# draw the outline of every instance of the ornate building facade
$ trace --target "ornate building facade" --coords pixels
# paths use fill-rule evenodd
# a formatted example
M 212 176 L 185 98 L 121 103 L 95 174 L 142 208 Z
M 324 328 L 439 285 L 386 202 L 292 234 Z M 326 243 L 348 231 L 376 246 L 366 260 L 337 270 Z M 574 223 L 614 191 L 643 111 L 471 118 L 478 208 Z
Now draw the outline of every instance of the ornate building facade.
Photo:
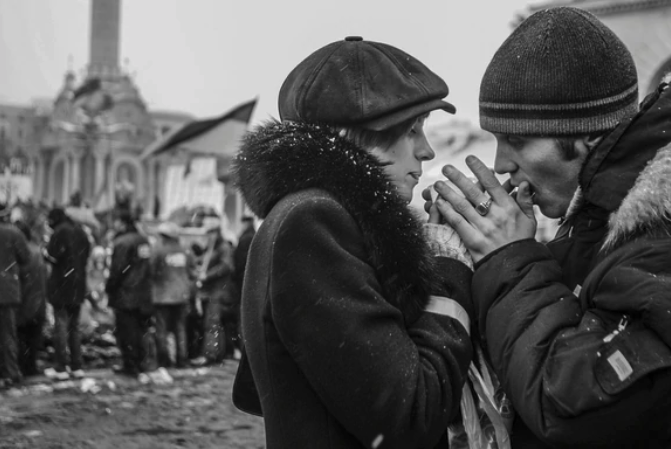
M 42 132 L 42 137 L 34 165 L 34 196 L 51 204 L 65 204 L 73 194 L 78 193 L 83 202 L 97 209 L 109 208 L 120 191 L 130 195 L 145 210 L 150 210 L 162 194 L 159 184 L 162 166 L 155 160 L 142 161 L 139 157 L 143 149 L 155 139 L 165 123 L 157 125 L 129 74 L 124 72 L 119 65 L 120 0 L 91 0 L 90 47 L 89 63 L 79 81 L 71 71 L 66 74 L 63 85 L 54 102 L 52 111 Z M 174 114 L 170 118 L 164 113 L 157 113 L 161 122 L 182 123 L 190 118 L 183 114 Z

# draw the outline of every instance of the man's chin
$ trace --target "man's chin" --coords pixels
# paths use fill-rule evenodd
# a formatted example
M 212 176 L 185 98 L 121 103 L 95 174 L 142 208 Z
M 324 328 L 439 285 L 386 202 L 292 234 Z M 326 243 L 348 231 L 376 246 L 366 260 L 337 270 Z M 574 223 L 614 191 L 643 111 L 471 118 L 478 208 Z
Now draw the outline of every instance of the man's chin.
M 566 213 L 559 210 L 555 207 L 546 207 L 541 205 L 537 205 L 539 210 L 541 214 L 547 218 L 552 219 L 558 219 L 564 216 L 565 214 Z

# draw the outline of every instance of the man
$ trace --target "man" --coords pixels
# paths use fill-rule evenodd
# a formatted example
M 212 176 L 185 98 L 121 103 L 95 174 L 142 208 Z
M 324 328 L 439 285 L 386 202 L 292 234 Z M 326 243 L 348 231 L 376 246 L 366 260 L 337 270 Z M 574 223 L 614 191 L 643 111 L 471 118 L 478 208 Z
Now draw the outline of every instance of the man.
M 22 376 L 18 363 L 17 314 L 22 302 L 22 289 L 30 258 L 30 253 L 25 239 L 19 230 L 9 223 L 10 210 L 4 204 L 0 204 L 0 260 L 0 391 L 22 381 Z
M 234 266 L 235 264 L 234 278 L 237 286 L 241 291 L 249 248 L 255 234 L 254 219 L 252 216 L 243 216 L 241 220 L 243 228 L 238 238 L 238 243 L 234 251 Z
M 161 223 L 158 229 L 159 241 L 154 249 L 151 260 L 153 285 L 153 298 L 155 309 L 158 365 L 162 367 L 169 367 L 171 363 L 168 350 L 167 336 L 170 331 L 174 334 L 176 345 L 176 367 L 181 368 L 186 367 L 188 359 L 186 333 L 186 319 L 190 300 L 193 290 L 195 274 L 193 255 L 182 247 L 179 241 L 179 231 L 177 225 L 171 222 Z
M 239 328 L 240 318 L 240 303 L 248 252 L 255 234 L 254 219 L 252 216 L 243 216 L 241 220 L 243 228 L 238 238 L 238 243 L 234 250 L 233 258 L 234 260 L 234 270 L 233 277 L 235 288 L 235 301 L 233 313 L 230 318 L 229 323 L 224 323 L 225 329 L 236 335 L 232 340 L 232 348 L 226 348 L 227 356 L 233 356 L 233 358 L 238 358 L 241 344 L 241 340 Z
M 65 380 L 69 379 L 68 366 L 74 378 L 80 378 L 84 376 L 79 325 L 80 310 L 87 291 L 87 263 L 90 252 L 90 243 L 86 232 L 66 215 L 64 209 L 57 207 L 50 211 L 47 218 L 49 227 L 54 230 L 44 252 L 45 259 L 52 264 L 52 270 L 47 282 L 47 298 L 53 307 L 55 322 L 53 340 L 56 360 L 55 371 L 45 372 L 49 377 L 53 377 L 57 380 Z M 68 347 L 70 352 L 70 359 L 68 364 Z
M 34 376 L 39 374 L 37 363 L 37 353 L 42 347 L 42 332 L 46 317 L 46 288 L 47 270 L 43 255 L 39 245 L 34 241 L 30 226 L 23 221 L 18 221 L 14 224 L 25 236 L 30 252 L 30 260 L 26 267 L 25 273 L 22 277 L 22 301 L 17 322 L 17 328 L 19 339 L 19 363 L 21 371 L 24 376 Z
M 116 322 L 116 337 L 122 357 L 123 365 L 114 369 L 117 373 L 137 377 L 141 372 L 153 371 L 153 362 L 150 357 L 148 332 L 150 328 L 153 309 L 152 302 L 152 285 L 150 261 L 151 251 L 148 239 L 138 231 L 130 211 L 120 208 L 113 223 L 116 232 L 109 275 L 106 285 L 109 306 L 114 309 Z
M 472 286 L 481 340 L 518 415 L 512 437 L 513 447 L 671 447 L 671 237 L 671 145 L 671 90 L 665 82 L 638 107 L 636 70 L 630 53 L 612 31 L 587 12 L 572 7 L 539 11 L 522 23 L 500 47 L 485 72 L 480 90 L 480 123 L 498 139 L 494 171 L 510 176 L 503 187 L 477 158 L 467 157 L 467 163 L 480 182 L 477 186 L 450 165 L 443 172 L 466 196 L 461 196 L 440 181 L 435 187 L 444 199 L 437 199 L 436 207 L 461 236 L 476 263 Z M 556 238 L 545 246 L 535 240 L 534 204 L 545 216 L 562 219 Z
M 206 229 L 208 241 L 207 246 L 200 257 L 199 264 L 197 282 L 198 291 L 196 300 L 203 312 L 203 355 L 207 364 L 219 363 L 223 360 L 227 345 L 231 346 L 231 335 L 226 333 L 222 321 L 223 313 L 231 308 L 231 301 L 235 300 L 232 288 L 233 262 L 233 249 L 230 243 L 223 238 L 221 231 L 221 220 L 217 217 L 205 217 L 202 225 Z

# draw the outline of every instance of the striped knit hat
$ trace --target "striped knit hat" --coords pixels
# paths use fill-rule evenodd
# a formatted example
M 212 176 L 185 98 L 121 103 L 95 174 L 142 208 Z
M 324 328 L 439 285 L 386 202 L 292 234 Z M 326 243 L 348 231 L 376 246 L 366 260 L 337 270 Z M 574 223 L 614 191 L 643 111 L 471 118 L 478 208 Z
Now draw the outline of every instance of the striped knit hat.
M 525 20 L 498 49 L 484 74 L 480 90 L 480 126 L 490 132 L 515 135 L 552 137 L 585 135 L 612 129 L 624 118 L 636 113 L 638 108 L 637 74 L 632 56 L 621 40 L 592 14 L 580 9 L 568 7 L 558 7 L 537 12 Z

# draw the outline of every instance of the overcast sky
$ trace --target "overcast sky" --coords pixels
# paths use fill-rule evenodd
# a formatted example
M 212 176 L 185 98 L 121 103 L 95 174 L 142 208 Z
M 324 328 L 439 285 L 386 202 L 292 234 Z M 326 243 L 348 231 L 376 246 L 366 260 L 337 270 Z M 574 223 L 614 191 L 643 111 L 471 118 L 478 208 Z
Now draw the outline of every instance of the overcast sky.
M 132 73 L 143 97 L 151 109 L 184 111 L 199 117 L 215 116 L 254 97 L 260 97 L 252 122 L 277 116 L 276 98 L 280 85 L 290 70 L 316 48 L 349 35 L 361 35 L 366 39 L 389 43 L 415 56 L 446 80 L 450 89 L 449 99 L 457 108 L 457 117 L 477 123 L 477 104 L 479 83 L 486 66 L 495 51 L 511 31 L 510 24 L 516 14 L 524 11 L 530 0 L 336 0 L 122 0 L 121 62 Z M 0 102 L 30 103 L 33 98 L 53 98 L 60 87 L 70 59 L 77 74 L 88 64 L 90 0 L 0 0 Z

